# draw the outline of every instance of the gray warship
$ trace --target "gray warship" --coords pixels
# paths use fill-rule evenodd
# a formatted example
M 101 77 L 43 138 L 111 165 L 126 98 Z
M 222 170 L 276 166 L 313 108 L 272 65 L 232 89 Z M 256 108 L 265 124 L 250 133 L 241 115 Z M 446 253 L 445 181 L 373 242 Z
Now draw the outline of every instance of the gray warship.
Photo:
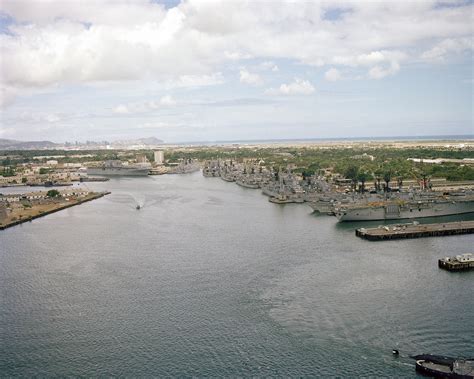
M 102 165 L 95 167 L 87 167 L 87 175 L 113 176 L 147 176 L 149 172 L 150 168 L 150 164 L 143 164 L 125 165 L 119 160 L 107 160 Z

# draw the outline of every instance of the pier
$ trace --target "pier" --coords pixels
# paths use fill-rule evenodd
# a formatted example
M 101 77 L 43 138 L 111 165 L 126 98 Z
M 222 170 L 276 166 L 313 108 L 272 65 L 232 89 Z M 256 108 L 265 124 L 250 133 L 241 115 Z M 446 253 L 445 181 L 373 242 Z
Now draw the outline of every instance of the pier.
M 438 260 L 438 267 L 445 269 L 449 271 L 461 271 L 474 270 L 474 254 L 463 254 L 452 257 L 448 257 L 442 258 Z
M 474 221 L 460 221 L 458 222 L 426 224 L 421 224 L 415 223 L 390 225 L 380 226 L 376 228 L 360 228 L 355 231 L 356 236 L 371 241 L 378 241 L 398 239 L 443 236 L 467 234 L 471 234 L 474 233 Z
M 24 215 L 20 215 L 19 217 L 10 217 L 5 220 L 0 220 L 0 230 L 2 230 L 48 215 L 68 208 L 88 202 L 97 199 L 101 198 L 111 193 L 107 191 L 106 192 L 92 193 L 83 198 L 79 199 L 69 200 L 70 201 L 46 205 L 47 206 L 34 206 L 30 208 L 29 212 L 23 211 Z

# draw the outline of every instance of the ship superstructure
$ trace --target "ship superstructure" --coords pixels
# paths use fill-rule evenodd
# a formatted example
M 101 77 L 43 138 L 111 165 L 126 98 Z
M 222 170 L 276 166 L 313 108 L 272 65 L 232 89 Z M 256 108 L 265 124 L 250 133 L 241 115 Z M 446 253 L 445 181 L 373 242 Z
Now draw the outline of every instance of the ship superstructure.
M 409 194 L 404 196 L 401 195 L 384 200 L 364 203 L 358 202 L 349 204 L 339 205 L 335 207 L 334 212 L 339 221 L 358 221 L 407 219 L 453 215 L 469 213 L 474 213 L 474 195 L 470 192 L 465 193 L 441 194 L 430 192 L 422 193 Z
M 87 175 L 113 176 L 147 176 L 151 167 L 149 163 L 142 163 L 130 165 L 125 165 L 122 161 L 118 160 L 108 160 L 99 166 L 95 167 L 87 167 Z

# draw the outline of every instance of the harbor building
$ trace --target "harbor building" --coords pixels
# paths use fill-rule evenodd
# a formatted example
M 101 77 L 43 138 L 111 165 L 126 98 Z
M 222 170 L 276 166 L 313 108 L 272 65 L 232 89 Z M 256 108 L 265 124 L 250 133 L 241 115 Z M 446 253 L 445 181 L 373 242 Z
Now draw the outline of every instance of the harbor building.
M 154 162 L 159 165 L 164 164 L 164 152 L 162 151 L 154 151 Z
M 137 163 L 148 163 L 148 161 L 146 155 L 142 154 L 138 155 L 137 155 L 136 159 Z

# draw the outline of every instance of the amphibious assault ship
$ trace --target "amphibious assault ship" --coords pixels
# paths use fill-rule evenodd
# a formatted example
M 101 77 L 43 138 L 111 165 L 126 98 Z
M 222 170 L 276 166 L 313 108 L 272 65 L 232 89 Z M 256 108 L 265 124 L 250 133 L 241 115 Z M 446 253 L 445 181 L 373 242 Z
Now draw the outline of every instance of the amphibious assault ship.
M 407 219 L 442 216 L 470 213 L 474 213 L 474 194 L 457 193 L 451 194 L 423 196 L 417 198 L 405 199 L 398 198 L 375 202 L 346 204 L 335 208 L 334 213 L 340 221 L 362 221 Z
M 144 176 L 148 175 L 150 169 L 150 165 L 145 163 L 143 164 L 125 165 L 119 160 L 111 160 L 103 162 L 103 164 L 97 167 L 87 167 L 87 175 L 113 176 Z

